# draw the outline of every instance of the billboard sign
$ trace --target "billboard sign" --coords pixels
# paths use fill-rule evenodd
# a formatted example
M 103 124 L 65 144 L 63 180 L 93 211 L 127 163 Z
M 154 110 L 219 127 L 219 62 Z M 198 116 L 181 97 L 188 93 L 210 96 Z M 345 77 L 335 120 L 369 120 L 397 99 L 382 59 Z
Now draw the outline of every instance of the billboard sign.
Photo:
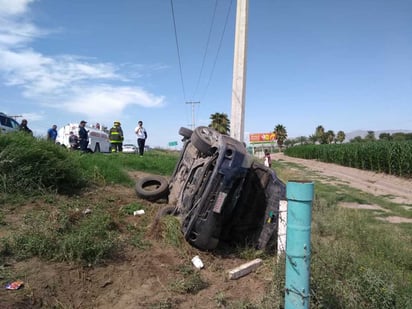
M 249 134 L 249 142 L 252 143 L 265 143 L 274 142 L 276 139 L 276 135 L 274 132 L 271 132 L 267 133 L 253 133 Z

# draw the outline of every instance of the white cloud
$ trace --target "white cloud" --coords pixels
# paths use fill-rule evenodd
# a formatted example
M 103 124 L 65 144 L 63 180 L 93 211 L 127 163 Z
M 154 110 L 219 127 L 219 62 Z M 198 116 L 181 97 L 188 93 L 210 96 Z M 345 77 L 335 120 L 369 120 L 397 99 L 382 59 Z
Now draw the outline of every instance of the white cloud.
M 34 0 L 0 0 L 0 16 L 17 15 L 22 14 L 26 12 L 28 8 L 28 5 L 32 2 L 34 2 Z
M 133 87 L 115 87 L 107 85 L 102 86 L 88 87 L 80 87 L 76 89 L 73 89 L 72 98 L 61 103 L 60 107 L 61 107 L 70 112 L 75 112 L 80 113 L 92 118 L 105 119 L 106 115 L 110 120 L 114 115 L 118 115 L 129 105 L 138 105 L 148 107 L 158 107 L 163 106 L 164 98 L 160 96 L 156 96 L 141 89 Z
M 164 97 L 152 94 L 141 88 L 128 85 L 137 75 L 128 75 L 119 71 L 123 68 L 110 63 L 102 63 L 93 59 L 70 55 L 48 56 L 30 48 L 29 43 L 34 39 L 47 32 L 39 30 L 34 24 L 27 21 L 26 14 L 32 0 L 0 0 L 0 77 L 5 85 L 12 87 L 22 87 L 25 98 L 50 106 L 72 112 L 81 113 L 87 116 L 112 117 L 113 114 L 119 114 L 129 105 L 138 105 L 148 107 L 155 107 L 162 106 L 164 102 Z

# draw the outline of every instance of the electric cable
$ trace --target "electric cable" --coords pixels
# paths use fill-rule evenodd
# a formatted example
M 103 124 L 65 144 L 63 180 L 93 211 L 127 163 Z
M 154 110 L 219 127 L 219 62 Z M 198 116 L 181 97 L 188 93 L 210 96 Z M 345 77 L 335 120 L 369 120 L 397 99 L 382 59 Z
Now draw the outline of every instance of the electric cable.
M 184 101 L 186 101 L 186 94 L 184 84 L 183 73 L 181 59 L 179 46 L 178 41 L 176 25 L 175 16 L 174 11 L 173 0 L 170 0 L 171 6 L 172 15 L 174 30 L 175 40 L 178 58 L 180 73 L 180 77 L 182 89 L 183 93 Z
M 207 92 L 208 89 L 211 82 L 216 65 L 218 57 L 222 44 L 224 36 L 228 22 L 230 14 L 233 1 L 234 0 L 231 0 L 229 5 L 224 26 L 219 43 L 217 51 L 213 64 L 211 72 L 207 83 L 204 91 L 200 100 L 201 102 Z
M 205 51 L 203 57 L 200 71 L 195 88 L 193 95 L 194 98 L 197 93 L 198 87 L 199 87 L 200 81 L 203 71 L 206 58 L 209 46 L 211 35 L 215 19 L 218 1 L 219 0 L 216 0 L 215 3 L 212 19 L 211 24 L 209 30 Z

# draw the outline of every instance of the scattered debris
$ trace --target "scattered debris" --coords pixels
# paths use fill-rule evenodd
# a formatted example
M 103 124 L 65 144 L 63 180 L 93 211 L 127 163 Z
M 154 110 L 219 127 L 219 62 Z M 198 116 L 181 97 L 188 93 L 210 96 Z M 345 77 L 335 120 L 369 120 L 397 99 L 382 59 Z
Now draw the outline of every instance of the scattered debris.
M 24 284 L 24 282 L 20 280 L 19 280 L 6 284 L 5 288 L 9 290 L 17 290 L 21 288 Z
M 204 265 L 202 261 L 198 255 L 197 255 L 193 257 L 191 261 L 192 261 L 193 265 L 198 269 L 202 269 L 204 266 Z
M 133 215 L 136 216 L 145 214 L 145 212 L 142 208 L 141 210 L 137 210 L 133 212 Z
M 93 211 L 91 209 L 87 208 L 83 211 L 83 214 L 89 214 Z
M 229 271 L 228 274 L 228 278 L 233 280 L 244 276 L 250 273 L 255 270 L 263 263 L 262 259 L 258 258 L 242 265 Z

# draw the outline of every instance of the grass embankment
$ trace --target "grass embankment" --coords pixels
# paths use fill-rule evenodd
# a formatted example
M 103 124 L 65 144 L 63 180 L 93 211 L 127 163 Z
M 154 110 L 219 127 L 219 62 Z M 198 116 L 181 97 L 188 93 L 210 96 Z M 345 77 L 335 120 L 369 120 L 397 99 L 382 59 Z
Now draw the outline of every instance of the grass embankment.
M 145 154 L 144 160 L 138 156 L 122 154 L 83 154 L 68 151 L 44 141 L 17 134 L 0 136 L 0 223 L 9 233 L 0 240 L 0 263 L 4 264 L 11 259 L 23 259 L 38 257 L 47 260 L 95 264 L 115 258 L 127 245 L 150 250 L 152 239 L 146 237 L 155 211 L 136 201 L 120 208 L 114 206 L 115 200 L 107 196 L 97 199 L 92 212 L 85 214 L 89 206 L 82 196 L 92 187 L 119 185 L 129 187 L 134 184 L 127 174 L 127 170 L 136 170 L 166 175 L 171 175 L 177 160 L 177 154 L 164 151 L 152 151 Z M 337 187 L 316 181 L 313 209 L 311 272 L 311 308 L 411 308 L 412 282 L 412 227 L 406 224 L 394 225 L 376 220 L 375 215 L 367 211 L 339 208 L 338 203 L 342 201 L 377 204 L 392 211 L 405 214 L 400 206 L 344 186 Z M 284 291 L 284 260 L 260 254 L 265 259 L 265 266 L 273 269 L 273 279 L 266 296 L 257 303 L 240 302 L 228 304 L 223 293 L 216 296 L 215 302 L 234 308 L 282 308 Z M 172 286 L 172 290 L 182 293 L 193 293 L 207 286 L 198 272 L 183 267 L 178 271 L 179 279 Z M 166 217 L 161 221 L 160 233 L 164 243 L 184 251 L 186 246 L 175 218 Z M 292 173 L 291 165 L 281 161 L 274 163 L 274 167 L 283 181 L 291 179 L 311 179 L 311 173 L 295 165 Z M 125 219 L 135 210 L 144 208 L 148 214 L 138 226 L 127 224 Z M 238 257 L 254 258 L 256 253 L 240 247 Z M 17 224 L 11 217 L 19 213 L 19 208 L 25 208 L 22 220 Z M 5 268 L 0 268 L 0 276 L 6 281 L 13 277 Z M 39 207 L 30 207 L 36 201 L 40 201 Z

